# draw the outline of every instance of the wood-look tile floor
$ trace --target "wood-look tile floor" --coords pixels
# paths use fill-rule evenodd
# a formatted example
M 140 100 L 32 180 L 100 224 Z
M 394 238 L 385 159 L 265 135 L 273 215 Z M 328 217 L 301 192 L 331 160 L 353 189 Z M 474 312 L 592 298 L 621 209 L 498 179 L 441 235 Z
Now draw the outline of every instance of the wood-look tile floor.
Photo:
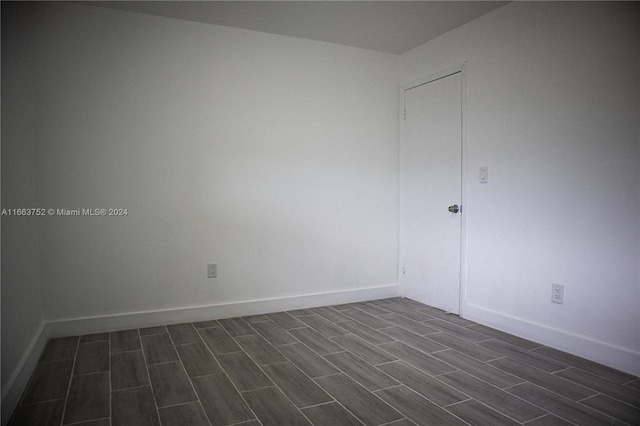
M 530 426 L 640 424 L 640 380 L 636 377 L 454 316 L 405 298 L 389 299 L 220 320 L 163 326 L 49 340 L 10 425 L 142 426 L 149 425 L 396 425 L 477 425 L 486 426 L 526 424 Z

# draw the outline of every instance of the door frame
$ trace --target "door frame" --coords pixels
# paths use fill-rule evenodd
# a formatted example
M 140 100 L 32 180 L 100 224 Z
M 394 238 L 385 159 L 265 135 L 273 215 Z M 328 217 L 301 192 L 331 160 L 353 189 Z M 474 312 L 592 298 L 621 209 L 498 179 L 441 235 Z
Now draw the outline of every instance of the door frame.
M 405 217 L 405 205 L 406 197 L 404 188 L 405 184 L 406 147 L 405 140 L 405 93 L 409 90 L 455 74 L 460 73 L 461 79 L 461 201 L 460 263 L 459 280 L 459 316 L 464 318 L 464 308 L 466 304 L 467 266 L 467 215 L 468 211 L 467 196 L 468 177 L 467 162 L 467 119 L 466 70 L 466 62 L 460 64 L 426 76 L 403 86 L 399 88 L 399 147 L 399 246 L 398 279 L 401 296 L 406 296 L 405 277 L 406 244 L 405 239 L 407 228 Z

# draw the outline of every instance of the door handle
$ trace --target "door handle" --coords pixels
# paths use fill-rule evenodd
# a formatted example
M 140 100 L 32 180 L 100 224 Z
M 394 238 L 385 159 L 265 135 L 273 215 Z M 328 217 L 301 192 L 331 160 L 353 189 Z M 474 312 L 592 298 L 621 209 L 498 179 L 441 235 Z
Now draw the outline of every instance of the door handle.
M 455 214 L 459 212 L 460 211 L 460 207 L 456 204 L 453 205 L 448 207 L 448 211 Z

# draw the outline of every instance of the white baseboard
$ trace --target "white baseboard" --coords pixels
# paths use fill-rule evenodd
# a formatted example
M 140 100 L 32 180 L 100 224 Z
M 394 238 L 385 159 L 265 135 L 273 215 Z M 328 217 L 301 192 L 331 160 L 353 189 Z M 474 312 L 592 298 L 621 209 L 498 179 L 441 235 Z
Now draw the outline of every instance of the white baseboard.
M 2 389 L 1 418 L 2 425 L 7 425 L 13 412 L 17 406 L 41 355 L 48 340 L 48 336 L 46 332 L 46 323 L 43 321 L 40 325 L 26 351 L 7 383 L 4 389 Z
M 548 326 L 508 315 L 471 304 L 466 304 L 463 309 L 465 318 L 496 329 L 590 360 L 619 370 L 640 377 L 640 353 L 583 336 L 552 328 Z
M 51 337 L 63 337 L 153 326 L 163 324 L 173 324 L 226 318 L 298 309 L 336 304 L 351 303 L 400 296 L 398 284 L 389 285 L 370 288 L 276 298 L 172 309 L 140 312 L 94 317 L 79 318 L 51 321 L 47 323 L 47 334 Z

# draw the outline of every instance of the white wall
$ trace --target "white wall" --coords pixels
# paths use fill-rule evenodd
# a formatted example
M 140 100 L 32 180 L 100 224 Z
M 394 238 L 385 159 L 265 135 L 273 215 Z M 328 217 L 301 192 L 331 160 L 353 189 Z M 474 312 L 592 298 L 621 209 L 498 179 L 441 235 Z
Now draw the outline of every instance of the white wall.
M 78 5 L 50 4 L 42 5 L 38 56 L 37 175 L 40 204 L 54 208 L 128 208 L 127 217 L 46 217 L 42 229 L 42 279 L 44 312 L 47 320 L 55 320 L 190 307 L 397 285 L 397 69 L 396 56 L 324 43 Z M 218 263 L 218 279 L 206 279 L 206 264 Z
M 6 413 L 5 406 L 11 407 L 16 403 L 20 393 L 7 396 L 9 388 L 14 385 L 19 388 L 25 384 L 46 338 L 43 334 L 44 325 L 40 285 L 38 237 L 38 219 L 12 216 L 2 216 L 2 235 L 1 350 L 2 355 L 1 372 L 3 422 L 11 412 Z M 2 208 L 7 209 L 37 206 L 35 179 L 35 141 L 33 123 L 34 116 L 33 59 L 31 44 L 32 17 L 25 8 L 15 8 L 10 4 L 2 4 L 2 153 Z M 29 358 L 32 351 L 36 354 Z
M 467 280 L 463 311 L 468 317 L 640 375 L 639 235 L 639 120 L 638 5 L 632 3 L 514 2 L 400 56 L 401 86 L 467 60 L 467 137 L 468 149 L 467 258 Z M 564 306 L 550 303 L 551 283 L 565 284 Z M 479 184 L 477 177 L 480 166 L 489 166 L 489 184 Z

